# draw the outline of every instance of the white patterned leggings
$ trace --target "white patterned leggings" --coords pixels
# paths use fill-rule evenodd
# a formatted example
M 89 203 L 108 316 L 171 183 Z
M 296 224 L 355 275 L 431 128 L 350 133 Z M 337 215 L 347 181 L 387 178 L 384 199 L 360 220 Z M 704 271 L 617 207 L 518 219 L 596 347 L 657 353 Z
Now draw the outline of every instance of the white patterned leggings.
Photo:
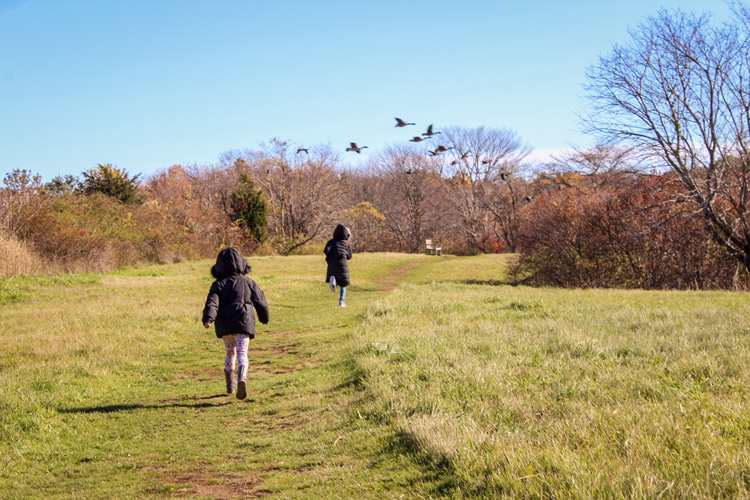
M 249 336 L 245 334 L 233 334 L 222 336 L 225 346 L 226 351 L 224 371 L 228 373 L 234 373 L 235 369 L 235 362 L 237 362 L 238 368 L 238 380 L 245 381 L 247 377 L 248 358 Z

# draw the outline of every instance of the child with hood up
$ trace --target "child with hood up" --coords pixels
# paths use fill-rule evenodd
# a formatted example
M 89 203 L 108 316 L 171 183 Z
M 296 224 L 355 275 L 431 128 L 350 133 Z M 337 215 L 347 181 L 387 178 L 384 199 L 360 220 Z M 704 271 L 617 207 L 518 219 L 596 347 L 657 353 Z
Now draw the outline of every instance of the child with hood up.
M 259 321 L 264 324 L 269 323 L 269 310 L 264 293 L 253 279 L 245 276 L 251 269 L 238 250 L 230 247 L 220 251 L 215 264 L 211 269 L 211 273 L 215 280 L 210 288 L 203 312 L 203 325 L 208 329 L 214 323 L 217 337 L 223 339 L 226 351 L 224 368 L 227 394 L 236 393 L 237 399 L 245 399 L 248 361 L 248 352 L 249 340 L 255 337 L 255 316 L 252 309 L 257 313 Z M 234 379 L 235 359 L 238 365 L 237 377 Z
M 350 283 L 350 279 L 348 262 L 352 257 L 352 251 L 350 242 L 351 232 L 348 227 L 338 224 L 334 231 L 332 239 L 327 242 L 324 251 L 328 265 L 327 270 L 326 280 L 329 284 L 331 291 L 335 292 L 337 284 L 340 288 L 339 307 L 346 307 L 345 300 L 346 292 L 346 288 Z

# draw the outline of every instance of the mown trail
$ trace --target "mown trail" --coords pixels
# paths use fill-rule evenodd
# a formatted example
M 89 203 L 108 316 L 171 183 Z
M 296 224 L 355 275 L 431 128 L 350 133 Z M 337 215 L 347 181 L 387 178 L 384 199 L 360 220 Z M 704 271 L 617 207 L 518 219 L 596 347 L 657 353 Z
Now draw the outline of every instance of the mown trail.
M 0 327 L 16 334 L 0 337 L 0 347 L 21 357 L 2 378 L 2 392 L 20 396 L 2 408 L 3 423 L 20 422 L 24 425 L 6 428 L 0 446 L 0 497 L 9 498 L 369 498 L 424 497 L 423 491 L 439 491 L 441 480 L 414 460 L 385 429 L 356 410 L 365 394 L 359 385 L 351 354 L 351 333 L 359 324 L 366 307 L 411 272 L 441 261 L 432 257 L 391 254 L 378 256 L 358 255 L 351 265 L 355 283 L 349 290 L 346 308 L 338 308 L 336 298 L 322 281 L 322 259 L 309 257 L 251 259 L 254 279 L 264 288 L 271 307 L 271 323 L 251 342 L 248 397 L 244 402 L 223 394 L 223 347 L 220 340 L 200 327 L 200 312 L 211 280 L 207 278 L 208 262 L 135 269 L 104 277 L 100 284 L 67 287 L 48 287 L 34 292 L 31 299 L 6 307 L 0 316 Z M 26 359 L 22 347 L 41 342 Z

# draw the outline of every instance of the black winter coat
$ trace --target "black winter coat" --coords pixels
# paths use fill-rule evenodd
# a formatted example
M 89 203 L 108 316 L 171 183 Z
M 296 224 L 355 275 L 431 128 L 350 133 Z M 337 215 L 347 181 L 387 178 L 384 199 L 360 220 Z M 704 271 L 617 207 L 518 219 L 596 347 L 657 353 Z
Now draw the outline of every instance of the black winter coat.
M 347 240 L 351 237 L 351 232 L 346 226 L 339 224 L 334 231 L 333 238 L 327 242 L 324 251 L 328 265 L 327 267 L 326 282 L 329 282 L 330 276 L 334 276 L 336 280 L 337 285 L 345 287 L 350 285 L 350 279 L 348 263 L 347 261 L 352 258 L 351 243 Z
M 253 339 L 255 335 L 255 316 L 253 312 L 254 308 L 260 322 L 266 325 L 269 321 L 269 310 L 264 293 L 254 280 L 244 275 L 250 271 L 250 267 L 245 260 L 235 248 L 227 248 L 220 251 L 216 263 L 211 269 L 211 273 L 216 280 L 211 286 L 203 312 L 203 323 L 214 323 L 217 338 L 232 334 L 247 334 Z

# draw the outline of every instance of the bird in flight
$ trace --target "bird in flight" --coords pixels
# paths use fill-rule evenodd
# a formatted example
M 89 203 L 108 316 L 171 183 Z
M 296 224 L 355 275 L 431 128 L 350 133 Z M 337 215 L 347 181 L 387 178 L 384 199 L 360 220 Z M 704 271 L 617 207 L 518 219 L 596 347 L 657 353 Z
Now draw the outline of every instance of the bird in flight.
M 421 135 L 429 137 L 438 134 L 442 133 L 440 132 L 434 132 L 433 130 L 433 126 L 431 123 L 428 127 L 426 132 Z
M 420 142 L 424 140 L 430 138 L 428 137 L 416 136 L 411 139 L 410 138 L 410 142 L 414 142 L 415 143 Z
M 455 148 L 453 147 L 447 147 L 443 145 L 439 145 L 435 150 L 435 153 L 438 154 L 450 150 Z
M 367 146 L 359 146 L 354 142 L 350 142 L 350 147 L 345 150 L 347 151 L 351 151 L 355 152 L 359 154 L 362 151 L 360 150 L 369 147 Z
M 309 152 L 307 148 L 300 148 L 295 152 L 298 154 L 302 152 L 309 154 Z
M 408 123 L 401 119 L 397 117 L 395 119 L 397 123 L 396 123 L 395 127 L 404 127 L 408 125 L 417 125 L 414 123 Z

